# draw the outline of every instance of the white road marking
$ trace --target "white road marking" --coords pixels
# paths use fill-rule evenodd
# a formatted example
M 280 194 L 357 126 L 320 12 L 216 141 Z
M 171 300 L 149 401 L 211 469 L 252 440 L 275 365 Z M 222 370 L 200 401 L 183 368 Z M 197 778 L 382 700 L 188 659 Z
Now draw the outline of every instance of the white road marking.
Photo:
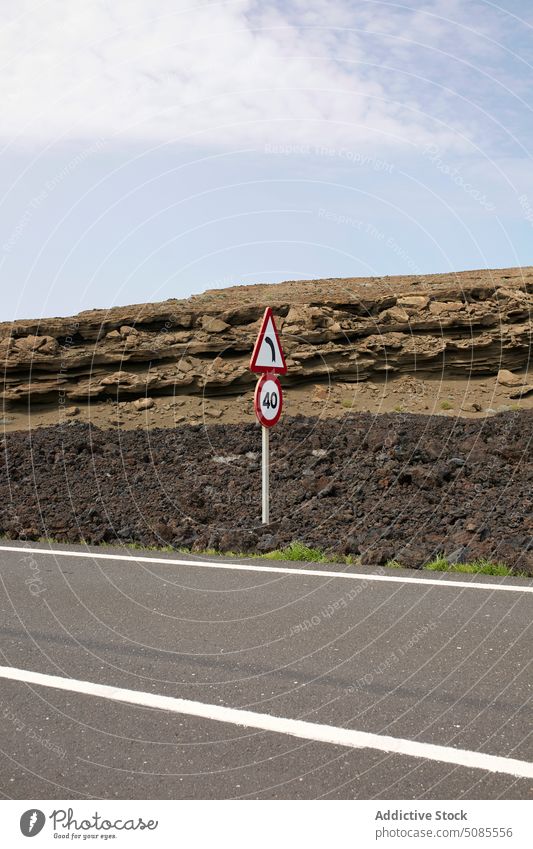
M 23 547 L 0 546 L 0 552 L 5 551 L 19 553 L 26 553 L 95 559 L 105 559 L 128 562 L 160 564 L 170 566 L 174 565 L 229 570 L 273 573 L 297 576 L 301 575 L 358 580 L 410 584 L 434 585 L 441 587 L 452 587 L 464 589 L 480 589 L 488 591 L 500 591 L 533 593 L 533 585 L 519 585 L 487 583 L 465 580 L 433 579 L 422 577 L 408 577 L 367 573 L 340 572 L 331 570 L 301 569 L 212 561 L 196 561 L 179 559 L 97 553 Z
M 502 773 L 522 778 L 533 778 L 533 763 L 483 753 L 354 730 L 215 705 L 139 691 L 121 688 L 9 667 L 1 666 L 0 677 L 12 680 L 140 706 L 159 709 L 177 714 L 197 717 L 265 731 L 293 736 L 303 739 L 353 748 L 365 748 L 497 773 Z

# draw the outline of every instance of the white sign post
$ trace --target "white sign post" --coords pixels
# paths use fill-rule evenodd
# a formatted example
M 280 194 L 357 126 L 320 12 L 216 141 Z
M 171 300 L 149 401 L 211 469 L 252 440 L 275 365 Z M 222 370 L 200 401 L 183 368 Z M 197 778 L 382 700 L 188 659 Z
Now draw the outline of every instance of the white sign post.
M 262 524 L 269 524 L 269 428 L 276 424 L 281 415 L 283 399 L 281 386 L 276 374 L 264 373 L 257 384 L 254 399 L 254 406 L 257 417 L 262 426 Z
M 270 519 L 269 518 L 269 428 L 263 425 L 262 428 L 262 524 L 269 524 Z
M 281 415 L 283 399 L 281 386 L 277 377 L 278 373 L 286 373 L 287 368 L 271 308 L 266 308 L 262 324 L 252 355 L 250 366 L 251 371 L 263 374 L 255 387 L 254 406 L 257 417 L 262 426 L 262 524 L 269 524 L 269 428 L 277 423 Z

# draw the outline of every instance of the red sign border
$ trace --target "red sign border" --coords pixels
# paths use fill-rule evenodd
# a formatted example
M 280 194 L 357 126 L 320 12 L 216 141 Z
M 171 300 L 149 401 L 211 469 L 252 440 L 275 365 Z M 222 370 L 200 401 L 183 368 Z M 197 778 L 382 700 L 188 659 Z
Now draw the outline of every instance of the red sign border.
M 274 372 L 269 372 L 262 374 L 256 385 L 254 396 L 254 408 L 256 416 L 261 425 L 267 427 L 271 427 L 278 423 L 282 412 L 283 404 L 283 396 L 281 384 L 277 376 Z M 266 419 L 262 413 L 260 403 L 260 396 L 262 387 L 267 380 L 273 380 L 276 384 L 278 389 L 279 401 L 279 408 L 274 419 Z
M 252 354 L 249 367 L 252 372 L 257 373 L 285 374 L 287 371 L 287 367 L 285 358 L 279 335 L 273 313 L 272 308 L 266 307 L 262 324 Z M 281 355 L 283 365 L 279 367 L 265 366 L 257 366 L 256 362 L 265 333 L 267 324 L 270 318 L 271 319 L 277 342 Z

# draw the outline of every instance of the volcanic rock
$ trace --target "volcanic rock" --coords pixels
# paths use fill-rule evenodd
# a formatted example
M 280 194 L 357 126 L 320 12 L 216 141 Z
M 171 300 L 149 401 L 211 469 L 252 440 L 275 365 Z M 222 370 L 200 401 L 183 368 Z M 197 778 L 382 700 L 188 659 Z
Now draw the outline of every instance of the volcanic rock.
M 4 434 L 0 459 L 0 533 L 11 538 L 52 537 L 64 542 L 135 542 L 143 546 L 166 545 L 191 548 L 265 552 L 296 541 L 337 554 L 360 554 L 364 563 L 381 565 L 394 558 L 407 566 L 420 567 L 440 553 L 469 560 L 484 558 L 533 574 L 533 464 L 531 454 L 533 411 L 507 412 L 480 420 L 418 415 L 356 413 L 348 415 L 342 428 L 335 419 L 285 417 L 271 434 L 271 525 L 262 527 L 258 428 L 254 425 L 184 425 L 180 428 L 109 432 L 77 421 L 67 428 L 59 426 Z

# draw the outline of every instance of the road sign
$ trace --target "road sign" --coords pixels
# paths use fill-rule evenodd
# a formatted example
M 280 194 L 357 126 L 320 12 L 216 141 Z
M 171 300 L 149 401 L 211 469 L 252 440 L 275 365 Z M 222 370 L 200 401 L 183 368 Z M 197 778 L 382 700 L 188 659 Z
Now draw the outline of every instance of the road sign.
M 254 406 L 257 417 L 262 426 L 262 524 L 269 524 L 269 428 L 276 424 L 280 417 L 282 409 L 282 389 L 276 374 L 287 373 L 287 367 L 273 315 L 272 308 L 266 307 L 259 334 L 254 347 L 250 363 L 250 370 L 257 373 L 263 373 L 257 384 L 254 397 Z
M 271 373 L 267 373 L 262 375 L 257 384 L 254 397 L 254 406 L 257 417 L 262 426 L 262 524 L 269 524 L 269 429 L 278 422 L 281 414 L 283 401 L 281 385 L 276 375 Z
M 257 384 L 254 399 L 254 406 L 256 415 L 260 423 L 267 428 L 271 427 L 277 423 L 280 417 L 282 409 L 282 389 L 278 378 L 273 374 L 263 374 Z
M 260 331 L 251 357 L 250 366 L 251 371 L 258 373 L 287 373 L 287 368 L 272 310 L 269 306 L 265 311 Z

